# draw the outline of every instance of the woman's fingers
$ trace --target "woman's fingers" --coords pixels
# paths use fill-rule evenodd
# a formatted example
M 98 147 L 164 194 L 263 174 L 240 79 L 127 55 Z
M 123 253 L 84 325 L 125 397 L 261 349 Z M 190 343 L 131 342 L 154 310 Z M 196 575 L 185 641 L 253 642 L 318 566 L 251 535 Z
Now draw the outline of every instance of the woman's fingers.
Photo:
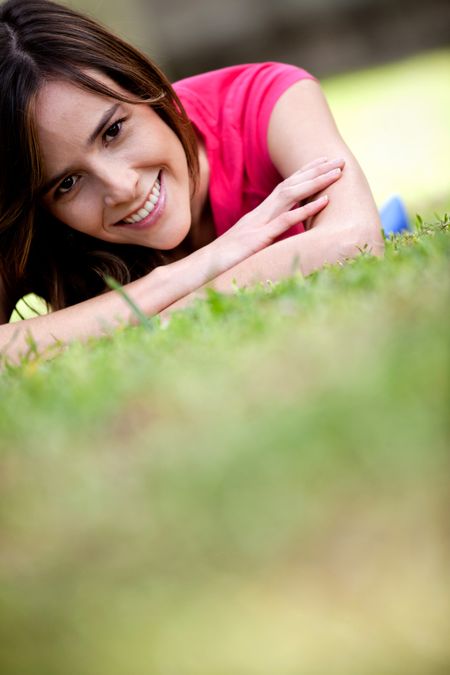
M 334 160 L 326 165 L 327 172 L 321 167 L 316 167 L 306 173 L 302 172 L 297 172 L 280 183 L 274 190 L 254 211 L 254 215 L 262 221 L 268 222 L 290 209 L 300 202 L 313 196 L 329 186 L 338 180 L 342 174 L 341 166 L 344 164 L 344 160 Z
M 328 173 L 328 172 L 337 168 L 343 169 L 345 165 L 345 161 L 342 157 L 338 159 L 328 160 L 324 162 L 318 162 L 313 166 L 308 166 L 308 168 L 303 167 L 302 169 L 295 172 L 285 179 L 282 184 L 290 185 L 298 185 L 306 181 Z
M 310 202 L 288 212 L 294 220 L 294 222 L 298 222 L 299 220 L 303 220 L 317 213 L 321 210 L 328 204 L 329 200 L 328 195 L 322 195 L 322 196 Z
M 331 184 L 337 180 L 342 176 L 342 169 L 338 167 L 330 170 L 323 174 L 314 177 L 297 186 L 292 186 L 291 190 L 300 195 L 299 199 L 302 199 L 311 196 L 324 187 Z
M 316 214 L 328 205 L 329 199 L 327 195 L 323 195 L 317 199 L 297 208 L 283 213 L 272 220 L 268 224 L 274 231 L 273 236 L 277 236 L 293 225 L 298 223 Z
M 328 203 L 328 196 L 322 196 L 295 208 L 299 202 L 312 197 L 338 180 L 342 174 L 342 170 L 345 164 L 345 159 L 337 159 L 329 160 L 325 157 L 321 157 L 312 161 L 280 183 L 264 201 L 240 220 L 233 229 L 235 235 L 239 236 L 251 234 L 251 251 L 258 250 L 257 246 L 265 246 L 272 242 L 278 236 L 295 224 L 302 221 L 306 221 L 323 209 Z
M 304 165 L 301 169 L 301 171 L 304 171 L 324 163 L 328 161 L 328 157 L 319 157 Z
M 279 187 L 277 198 L 277 209 L 284 209 L 292 206 L 296 203 L 312 196 L 337 181 L 342 175 L 342 170 L 339 166 L 326 172 L 302 181 L 295 183 L 284 181 Z

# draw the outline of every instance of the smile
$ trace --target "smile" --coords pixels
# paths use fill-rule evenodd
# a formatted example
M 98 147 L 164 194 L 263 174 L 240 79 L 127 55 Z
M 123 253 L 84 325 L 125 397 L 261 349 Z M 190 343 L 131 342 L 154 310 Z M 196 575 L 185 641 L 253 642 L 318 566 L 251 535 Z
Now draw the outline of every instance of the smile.
M 162 189 L 161 173 L 160 171 L 150 191 L 143 206 L 138 209 L 116 224 L 118 226 L 130 226 L 145 227 L 152 223 L 158 216 L 162 209 L 164 200 L 163 198 Z

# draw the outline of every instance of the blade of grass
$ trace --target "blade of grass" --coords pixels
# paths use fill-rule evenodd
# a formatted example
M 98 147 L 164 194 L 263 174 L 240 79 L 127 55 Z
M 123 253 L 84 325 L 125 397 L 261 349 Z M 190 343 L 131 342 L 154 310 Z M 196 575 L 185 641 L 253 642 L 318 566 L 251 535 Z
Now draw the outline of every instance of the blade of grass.
M 140 325 L 144 327 L 146 330 L 153 331 L 155 328 L 155 321 L 147 316 L 145 314 L 126 292 L 122 286 L 112 277 L 106 275 L 105 280 L 108 286 L 119 294 L 130 308 Z

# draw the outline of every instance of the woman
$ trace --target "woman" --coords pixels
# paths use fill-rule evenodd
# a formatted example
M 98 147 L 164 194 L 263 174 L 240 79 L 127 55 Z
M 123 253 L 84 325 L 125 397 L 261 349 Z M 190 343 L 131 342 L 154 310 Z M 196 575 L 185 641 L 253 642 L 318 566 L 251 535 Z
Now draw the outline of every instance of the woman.
M 341 138 L 317 81 L 303 70 L 281 64 L 249 64 L 183 80 L 172 87 L 164 75 L 144 55 L 89 18 L 46 0 L 9 0 L 0 6 L 0 149 L 0 323 L 0 348 L 14 359 L 26 350 L 30 335 L 41 350 L 52 343 L 101 334 L 119 323 L 133 319 L 119 294 L 109 291 L 104 277 L 113 275 L 146 314 L 153 315 L 186 304 L 206 283 L 226 292 L 235 280 L 239 285 L 291 275 L 297 264 L 304 275 L 323 265 L 355 256 L 364 246 L 377 255 L 384 250 L 379 218 L 369 186 L 357 162 Z M 6 323 L 18 299 L 31 291 L 44 297 L 52 312 L 14 325 Z

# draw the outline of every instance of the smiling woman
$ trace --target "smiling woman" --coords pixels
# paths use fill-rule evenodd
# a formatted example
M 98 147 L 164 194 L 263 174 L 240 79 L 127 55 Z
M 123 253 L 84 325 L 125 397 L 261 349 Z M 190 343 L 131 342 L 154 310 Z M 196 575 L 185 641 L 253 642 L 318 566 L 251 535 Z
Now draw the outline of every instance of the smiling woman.
M 42 193 L 42 204 L 46 212 L 72 229 L 100 240 L 117 244 L 133 244 L 159 250 L 173 250 L 187 237 L 191 225 L 189 179 L 188 165 L 182 143 L 175 133 L 148 104 L 120 102 L 110 106 L 103 96 L 81 89 L 70 82 L 55 80 L 42 86 L 37 96 L 34 114 L 38 141 L 45 175 L 51 176 L 45 183 Z M 128 93 L 104 75 L 90 72 L 89 76 L 113 90 L 117 95 L 126 97 Z M 93 132 L 91 125 L 100 120 Z M 197 193 L 193 199 L 194 205 L 198 199 Z
M 0 6 L 0 148 L 0 315 L 0 345 L 14 359 L 25 350 L 29 333 L 42 349 L 57 339 L 65 341 L 103 333 L 121 322 L 134 320 L 119 295 L 108 291 L 106 276 L 114 276 L 146 314 L 152 315 L 184 305 L 208 283 L 223 291 L 231 291 L 233 279 L 242 284 L 290 275 L 297 260 L 303 273 L 354 255 L 366 244 L 375 254 L 383 252 L 380 224 L 371 192 L 355 159 L 341 139 L 316 79 L 298 67 L 274 63 L 248 64 L 191 77 L 171 85 L 162 72 L 146 56 L 86 16 L 46 0 L 9 0 Z M 44 298 L 52 312 L 12 326 L 6 323 L 17 301 L 31 291 Z

